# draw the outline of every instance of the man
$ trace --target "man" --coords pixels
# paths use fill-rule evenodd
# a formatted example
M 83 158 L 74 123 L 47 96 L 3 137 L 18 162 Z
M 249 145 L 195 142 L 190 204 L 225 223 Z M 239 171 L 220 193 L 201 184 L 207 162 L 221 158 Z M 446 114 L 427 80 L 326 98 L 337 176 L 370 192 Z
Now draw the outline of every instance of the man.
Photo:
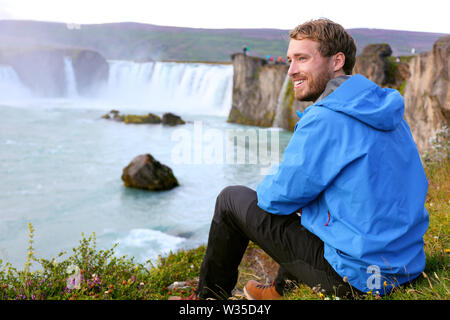
M 238 278 L 238 266 L 250 240 L 256 243 L 280 265 L 277 277 L 272 285 L 262 285 L 253 280 L 246 284 L 244 292 L 248 299 L 278 299 L 285 293 L 287 280 L 298 281 L 337 296 L 370 292 L 384 295 L 397 286 L 410 282 L 421 274 L 425 265 L 423 236 L 428 226 L 428 214 L 424 206 L 428 185 L 418 152 L 407 123 L 403 119 L 404 105 L 402 96 L 395 90 L 382 88 L 360 75 L 350 76 L 355 62 L 356 47 L 352 38 L 341 26 L 327 19 L 320 19 L 303 23 L 291 32 L 287 57 L 290 64 L 288 74 L 293 83 L 296 99 L 316 102 L 301 115 L 276 173 L 265 177 L 255 191 L 242 186 L 227 187 L 218 196 L 196 294 L 189 298 L 228 297 Z

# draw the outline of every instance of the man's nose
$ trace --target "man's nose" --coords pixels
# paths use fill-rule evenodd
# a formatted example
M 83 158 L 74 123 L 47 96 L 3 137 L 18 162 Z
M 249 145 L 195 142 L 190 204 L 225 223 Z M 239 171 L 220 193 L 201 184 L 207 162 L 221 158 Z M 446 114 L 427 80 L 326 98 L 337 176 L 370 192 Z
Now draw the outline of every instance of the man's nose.
M 290 64 L 288 71 L 288 76 L 292 77 L 294 75 L 298 73 L 299 73 L 298 66 L 293 60 Z

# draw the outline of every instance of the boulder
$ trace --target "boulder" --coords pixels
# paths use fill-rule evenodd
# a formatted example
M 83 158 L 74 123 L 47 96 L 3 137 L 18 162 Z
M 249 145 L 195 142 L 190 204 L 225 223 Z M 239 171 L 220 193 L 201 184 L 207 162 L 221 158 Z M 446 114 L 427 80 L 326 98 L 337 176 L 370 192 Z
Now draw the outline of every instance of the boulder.
M 185 124 L 185 120 L 184 122 L 180 117 L 172 113 L 166 113 L 164 114 L 163 114 L 161 122 L 163 123 L 161 124 L 172 126 L 183 124 Z
M 170 168 L 156 160 L 151 154 L 144 154 L 136 157 L 132 160 L 130 164 L 123 169 L 122 179 L 126 187 L 142 189 L 153 191 L 168 190 L 173 188 L 179 185 L 178 182 Z
M 361 74 L 381 86 L 385 86 L 393 82 L 394 80 L 393 68 L 391 66 L 392 62 L 389 58 L 392 53 L 391 47 L 387 44 L 370 44 L 364 48 L 361 55 L 357 56 L 353 72 L 355 74 Z
M 112 119 L 118 121 L 122 121 L 122 120 L 119 114 L 119 111 L 113 109 L 108 113 L 102 116 L 103 119 Z

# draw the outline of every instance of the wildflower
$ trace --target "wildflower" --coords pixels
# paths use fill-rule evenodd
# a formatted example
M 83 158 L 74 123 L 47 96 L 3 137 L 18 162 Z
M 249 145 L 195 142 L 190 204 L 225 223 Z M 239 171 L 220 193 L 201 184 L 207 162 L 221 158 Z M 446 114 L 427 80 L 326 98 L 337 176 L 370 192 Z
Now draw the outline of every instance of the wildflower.
M 82 276 L 81 277 L 80 269 L 75 265 L 70 265 L 66 270 L 66 272 L 70 275 L 67 279 L 66 285 L 67 284 L 67 289 L 80 289 Z
M 323 293 L 319 293 L 319 297 L 320 299 L 324 299 L 324 294 Z
M 343 278 L 343 282 L 347 283 L 348 281 L 348 276 L 344 276 Z

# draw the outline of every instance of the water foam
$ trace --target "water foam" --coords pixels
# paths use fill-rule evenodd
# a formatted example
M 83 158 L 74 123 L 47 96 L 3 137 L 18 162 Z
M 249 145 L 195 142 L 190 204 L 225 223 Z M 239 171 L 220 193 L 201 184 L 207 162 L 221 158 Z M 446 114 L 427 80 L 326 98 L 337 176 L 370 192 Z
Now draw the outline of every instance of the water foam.
M 157 230 L 138 228 L 136 229 L 132 229 L 125 235 L 116 239 L 114 243 L 119 243 L 118 248 L 118 253 L 122 252 L 131 253 L 137 260 L 142 262 L 155 259 L 160 255 L 168 254 L 170 251 L 175 252 L 186 239 L 184 238 L 170 235 Z

